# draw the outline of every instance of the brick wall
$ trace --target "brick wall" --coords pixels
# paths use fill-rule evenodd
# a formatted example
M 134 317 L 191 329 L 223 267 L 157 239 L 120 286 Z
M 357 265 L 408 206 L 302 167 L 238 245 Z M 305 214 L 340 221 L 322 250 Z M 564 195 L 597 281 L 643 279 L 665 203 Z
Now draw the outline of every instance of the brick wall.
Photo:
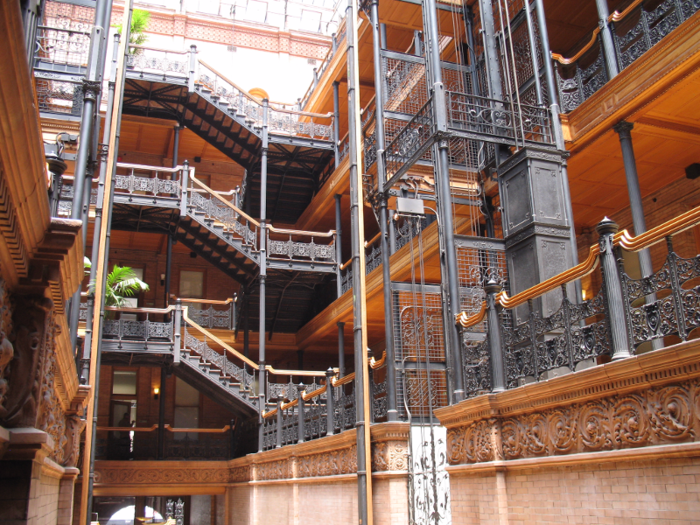
M 562 467 L 533 466 L 527 469 L 495 473 L 491 472 L 472 475 L 451 475 L 453 525 L 486 525 L 507 523 L 511 525 L 548 524 L 575 524 L 598 525 L 622 523 L 636 525 L 669 524 L 677 525 L 697 523 L 700 515 L 700 457 L 606 462 L 602 457 L 600 463 Z

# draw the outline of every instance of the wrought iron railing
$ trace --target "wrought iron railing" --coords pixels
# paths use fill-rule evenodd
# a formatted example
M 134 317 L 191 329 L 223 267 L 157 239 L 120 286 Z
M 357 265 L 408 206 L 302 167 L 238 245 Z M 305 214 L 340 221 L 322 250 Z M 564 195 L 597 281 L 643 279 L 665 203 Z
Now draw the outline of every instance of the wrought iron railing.
M 696 0 L 667 0 L 661 1 L 637 0 L 621 13 L 615 12 L 608 19 L 612 32 L 616 65 L 619 70 L 625 69 L 700 9 L 700 3 Z M 606 59 L 599 27 L 592 32 L 589 42 L 570 59 L 557 54 L 553 54 L 556 71 L 561 110 L 566 113 L 574 110 L 609 81 L 606 65 Z
M 277 397 L 269 397 L 276 402 L 276 407 L 263 413 L 263 437 L 262 450 L 268 450 L 290 444 L 298 443 L 345 431 L 354 428 L 356 419 L 355 394 L 355 372 L 342 378 L 335 378 L 336 370 L 330 369 L 326 372 L 326 383 L 310 392 L 309 385 L 280 385 L 280 393 L 282 387 L 287 388 Z M 371 413 L 371 422 L 386 421 L 387 411 L 386 382 L 386 354 L 379 360 L 371 359 L 369 368 Z M 288 401 L 294 394 L 292 390 L 296 390 L 296 397 Z M 331 395 L 327 392 L 330 384 Z
M 188 305 L 188 313 L 190 318 L 201 327 L 209 329 L 216 329 L 235 330 L 237 318 L 236 313 L 237 295 L 233 297 L 222 301 L 198 299 L 194 298 L 178 298 L 181 303 Z
M 554 141 L 549 113 L 546 108 L 521 104 L 515 104 L 462 93 L 446 92 L 447 102 L 448 125 L 451 130 L 465 131 L 498 139 L 508 139 L 519 144 L 527 142 L 536 142 L 550 144 Z
M 189 77 L 193 62 L 192 57 L 196 52 L 196 47 L 193 46 L 189 51 L 180 51 L 130 44 L 130 53 L 127 58 L 127 67 L 129 70 L 143 73 L 153 73 L 163 75 L 163 80 L 170 76 Z
M 123 163 L 117 163 L 117 173 L 115 177 L 114 193 L 122 195 L 171 198 L 179 201 L 182 196 L 182 185 L 185 171 L 194 172 L 194 168 L 186 166 L 179 166 L 172 168 Z
M 65 66 L 86 67 L 90 50 L 90 32 L 44 26 L 38 26 L 35 54 L 35 67 L 47 68 L 53 70 L 70 70 Z
M 480 324 L 487 315 L 499 326 L 489 326 L 487 342 L 482 343 L 465 343 L 463 350 L 463 368 L 467 393 L 472 396 L 489 391 L 500 378 L 506 388 L 513 388 L 529 382 L 571 372 L 612 359 L 620 359 L 634 354 L 641 345 L 659 340 L 666 344 L 688 339 L 692 331 L 700 327 L 697 305 L 700 300 L 700 256 L 684 259 L 674 251 L 672 237 L 700 223 L 700 206 L 637 237 L 630 237 L 626 230 L 618 233 L 616 224 L 607 219 L 599 224 L 600 243 L 590 248 L 588 258 L 577 266 L 511 297 L 490 282 L 493 306 L 488 308 L 489 299 L 483 303 L 481 310 L 473 315 L 461 314 L 457 320 L 464 329 Z M 633 278 L 626 272 L 622 250 L 637 252 L 666 241 L 667 257 L 657 271 L 646 277 Z M 572 301 L 569 297 L 574 281 L 591 274 L 599 267 L 602 286 L 585 301 Z M 541 301 L 546 294 L 548 302 L 557 301 L 561 305 L 546 316 Z M 504 363 L 502 372 L 493 366 L 495 354 Z
M 306 261 L 315 264 L 336 264 L 335 235 L 335 230 L 324 233 L 276 228 L 270 226 L 266 228 L 267 234 L 267 254 L 269 259 L 287 261 Z

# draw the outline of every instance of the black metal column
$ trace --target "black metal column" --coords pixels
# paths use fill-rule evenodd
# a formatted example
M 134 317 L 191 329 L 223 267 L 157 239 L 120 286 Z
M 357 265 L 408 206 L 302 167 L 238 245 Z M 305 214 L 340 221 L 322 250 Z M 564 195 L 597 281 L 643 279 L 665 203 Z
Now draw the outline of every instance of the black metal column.
M 491 279 L 483 288 L 486 293 L 488 332 L 490 352 L 492 383 L 492 392 L 501 392 L 506 390 L 506 384 L 504 360 L 501 338 L 500 325 L 495 296 L 502 290 L 502 286 Z
M 333 85 L 334 120 L 333 131 L 334 144 L 335 164 L 335 168 L 337 168 L 340 162 L 340 158 L 339 143 L 340 140 L 339 135 L 339 123 L 340 119 L 339 108 L 339 82 L 335 81 L 334 80 Z
M 396 402 L 396 375 L 393 333 L 394 325 L 392 303 L 390 255 L 388 224 L 387 197 L 384 188 L 386 182 L 385 149 L 385 130 L 383 93 L 381 87 L 383 82 L 379 15 L 378 14 L 378 0 L 371 0 L 370 11 L 373 35 L 373 53 L 375 86 L 380 86 L 375 91 L 375 126 L 378 199 L 379 217 L 383 283 L 383 292 L 385 323 L 386 366 L 387 370 L 387 413 L 388 421 L 396 421 L 398 417 Z
M 343 263 L 342 256 L 342 222 L 341 207 L 342 195 L 336 193 L 335 198 L 335 212 L 336 234 L 335 242 L 337 269 L 337 297 L 339 298 L 342 294 L 342 272 L 341 267 Z
M 166 390 L 167 372 L 166 367 L 162 366 L 161 369 L 160 379 L 159 396 L 158 432 L 158 459 L 164 459 L 165 439 L 165 400 Z
M 535 83 L 537 105 L 542 107 L 543 103 L 542 88 L 540 78 L 540 69 L 537 58 L 537 44 L 534 31 L 529 0 L 525 1 L 525 14 L 527 26 L 531 58 L 533 66 L 533 71 Z M 543 55 L 543 59 L 547 62 L 549 55 Z
M 169 305 L 171 284 L 172 259 L 173 237 L 171 233 L 167 233 L 167 238 L 166 266 L 165 278 L 164 287 L 164 307 L 167 307 Z
M 484 55 L 486 67 L 487 81 L 489 91 L 488 96 L 493 99 L 499 100 L 503 100 L 501 77 L 499 66 L 500 62 L 498 52 L 495 36 L 495 29 L 492 0 L 479 0 L 479 12 L 481 17 L 482 33 L 484 49 Z
M 338 332 L 338 353 L 339 371 L 339 375 L 341 378 L 345 376 L 345 360 L 344 337 L 344 332 L 345 322 L 337 322 Z
M 612 34 L 612 30 L 608 23 L 609 13 L 608 4 L 607 0 L 596 0 L 596 6 L 598 11 L 600 32 L 602 39 L 605 63 L 609 80 L 614 77 L 619 73 L 616 57 L 613 38 Z
M 264 423 L 262 416 L 266 406 L 266 365 L 265 344 L 266 322 L 266 277 L 267 273 L 266 260 L 266 215 L 267 193 L 267 166 L 268 144 L 268 99 L 263 99 L 263 114 L 261 160 L 260 201 L 260 245 L 259 304 L 259 363 L 258 384 L 259 422 L 259 441 L 258 448 L 261 453 L 263 449 L 263 437 Z
M 460 310 L 460 301 L 457 257 L 455 243 L 449 168 L 449 150 L 445 93 L 442 77 L 437 19 L 437 9 L 435 0 L 425 0 L 424 7 L 425 34 L 427 43 L 426 57 L 432 90 L 435 123 L 438 135 L 438 143 L 437 147 L 438 157 L 435 168 L 438 226 L 443 243 L 441 271 L 446 272 L 442 276 L 444 291 L 448 294 L 444 303 L 445 334 L 448 377 L 452 389 L 450 403 L 458 402 L 464 399 L 463 374 L 459 372 L 461 348 L 460 338 L 455 319 Z

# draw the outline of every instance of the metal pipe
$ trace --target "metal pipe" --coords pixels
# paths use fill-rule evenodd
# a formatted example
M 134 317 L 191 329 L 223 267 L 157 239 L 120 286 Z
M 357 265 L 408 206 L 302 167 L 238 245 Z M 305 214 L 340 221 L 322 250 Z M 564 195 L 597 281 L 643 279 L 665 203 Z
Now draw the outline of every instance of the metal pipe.
M 383 286 L 387 379 L 387 413 L 388 421 L 398 421 L 398 414 L 396 404 L 396 377 L 393 333 L 394 325 L 392 303 L 390 255 L 388 224 L 387 197 L 384 188 L 386 181 L 385 146 L 385 126 L 383 93 L 382 88 L 375 90 L 375 129 L 378 197 Z M 370 4 L 370 13 L 373 35 L 373 54 L 375 86 L 382 86 L 382 66 L 380 28 L 378 9 L 378 0 L 372 0 Z
M 346 15 L 347 36 L 348 116 L 350 196 L 353 284 L 353 332 L 355 363 L 355 379 L 358 515 L 359 522 L 363 525 L 373 525 L 373 519 L 370 434 L 367 329 L 365 259 L 364 242 L 364 220 L 362 202 L 362 175 L 360 169 L 362 152 L 359 63 L 357 22 L 359 15 L 357 0 L 348 0 Z
M 173 237 L 171 233 L 167 233 L 166 267 L 164 289 L 165 300 L 164 303 L 164 307 L 167 307 L 169 304 L 169 297 L 171 285 L 172 256 L 173 241 Z
M 596 4 L 599 20 L 599 25 L 601 32 L 606 69 L 609 81 L 619 73 L 613 40 L 612 29 L 608 23 L 609 13 L 608 4 L 607 0 L 596 0 Z
M 179 146 L 179 141 L 180 127 L 178 123 L 174 126 L 173 149 L 172 167 L 175 168 L 178 166 Z

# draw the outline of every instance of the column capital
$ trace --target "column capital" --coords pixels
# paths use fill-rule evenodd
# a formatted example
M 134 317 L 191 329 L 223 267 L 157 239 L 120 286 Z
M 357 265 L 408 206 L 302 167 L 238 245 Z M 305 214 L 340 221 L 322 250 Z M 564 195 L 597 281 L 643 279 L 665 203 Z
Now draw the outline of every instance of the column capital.
M 631 131 L 634 127 L 634 123 L 628 122 L 623 120 L 619 122 L 613 126 L 613 130 L 620 135 L 621 138 L 631 138 Z

